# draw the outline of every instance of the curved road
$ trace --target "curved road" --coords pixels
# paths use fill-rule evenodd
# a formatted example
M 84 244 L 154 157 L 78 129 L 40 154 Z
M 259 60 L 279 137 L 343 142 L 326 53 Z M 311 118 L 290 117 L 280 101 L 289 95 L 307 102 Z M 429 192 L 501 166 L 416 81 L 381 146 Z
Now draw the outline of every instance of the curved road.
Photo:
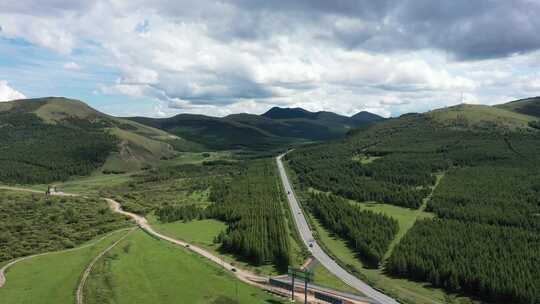
M 326 268 L 337 277 L 350 286 L 361 292 L 365 295 L 373 299 L 382 304 L 399 304 L 396 300 L 374 289 L 364 282 L 349 273 L 339 265 L 329 256 L 322 249 L 314 239 L 311 231 L 294 193 L 283 165 L 282 159 L 286 152 L 277 157 L 276 159 L 281 179 L 285 190 L 287 194 L 287 198 L 298 230 L 303 241 L 314 257 Z M 311 242 L 312 247 L 309 246 Z

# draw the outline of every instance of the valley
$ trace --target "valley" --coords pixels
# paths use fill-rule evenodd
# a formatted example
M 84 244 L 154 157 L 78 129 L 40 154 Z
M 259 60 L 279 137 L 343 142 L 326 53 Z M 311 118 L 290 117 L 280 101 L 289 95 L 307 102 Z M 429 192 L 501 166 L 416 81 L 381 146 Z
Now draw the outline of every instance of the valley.
M 40 99 L 14 102 L 0 111 L 1 131 L 9 137 L 3 143 L 0 180 L 0 266 L 22 257 L 43 254 L 14 264 L 6 271 L 6 284 L 0 288 L 0 297 L 10 303 L 20 303 L 22 289 L 26 291 L 24 303 L 74 303 L 80 278 L 95 257 L 80 293 L 83 303 L 167 303 L 180 296 L 194 303 L 284 303 L 290 292 L 268 284 L 268 278 L 286 278 L 289 267 L 300 268 L 311 255 L 319 261 L 312 266 L 315 277 L 309 297 L 313 297 L 316 288 L 326 288 L 358 303 L 535 303 L 540 279 L 534 269 L 540 247 L 538 152 L 536 98 L 495 107 L 463 105 L 383 120 L 364 113 L 355 118 L 298 109 L 274 108 L 262 115 L 234 115 L 223 118 L 182 116 L 169 119 L 116 118 L 98 112 L 77 101 L 61 99 Z M 274 158 L 288 150 L 280 164 Z M 77 196 L 57 196 L 55 190 Z M 52 186 L 52 195 L 46 196 L 45 191 Z M 34 283 L 47 279 L 47 286 Z

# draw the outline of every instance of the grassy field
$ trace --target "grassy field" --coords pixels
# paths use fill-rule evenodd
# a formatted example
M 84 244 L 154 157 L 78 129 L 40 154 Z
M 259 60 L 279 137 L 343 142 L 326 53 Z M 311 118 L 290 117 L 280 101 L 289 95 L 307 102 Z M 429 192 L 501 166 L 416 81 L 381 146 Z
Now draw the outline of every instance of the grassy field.
M 161 223 L 151 215 L 148 218 L 154 229 L 165 235 L 195 244 L 213 253 L 221 256 L 226 261 L 245 269 L 248 269 L 254 272 L 269 275 L 274 275 L 281 274 L 271 265 L 266 265 L 255 267 L 245 262 L 240 260 L 233 255 L 224 252 L 219 249 L 220 245 L 213 242 L 214 237 L 227 228 L 226 224 L 217 220 L 209 219 L 195 221 L 185 222 Z
M 336 290 L 343 291 L 359 295 L 363 295 L 355 289 L 349 286 L 340 280 L 331 273 L 322 265 L 318 264 L 313 268 L 314 278 L 314 284 L 325 287 L 331 288 Z
M 417 219 L 432 218 L 435 216 L 434 214 L 418 210 L 414 210 L 410 209 L 387 204 L 373 203 L 363 203 L 353 202 L 356 204 L 360 205 L 362 209 L 384 214 L 389 216 L 397 220 L 399 225 L 399 229 L 398 233 L 395 238 L 390 245 L 388 250 L 384 257 L 384 259 L 388 258 L 391 253 L 393 249 L 399 242 L 409 229 L 413 226 Z
M 86 291 L 86 304 L 105 304 L 110 303 L 121 304 L 154 303 L 213 303 L 217 304 L 238 303 L 282 303 L 275 298 L 260 290 L 243 283 L 227 272 L 203 258 L 182 248 L 163 241 L 157 240 L 142 232 L 138 231 L 122 242 L 97 264 L 88 281 Z
M 175 157 L 169 160 L 165 160 L 160 163 L 160 165 L 167 166 L 173 165 L 188 164 L 199 164 L 205 161 L 224 160 L 231 160 L 232 156 L 230 152 L 226 151 L 220 151 L 216 152 L 184 152 L 180 153 Z
M 116 186 L 130 181 L 133 173 L 117 174 L 104 174 L 97 172 L 91 175 L 92 176 L 75 178 L 66 182 L 56 183 L 58 190 L 70 193 L 91 194 L 97 194 L 100 190 Z
M 81 274 L 93 258 L 128 231 L 121 231 L 112 233 L 104 239 L 95 244 L 96 240 L 91 241 L 86 244 L 94 244 L 88 247 L 67 252 L 62 252 L 33 258 L 17 263 L 8 270 L 6 285 L 0 289 L 0 303 L 5 304 L 71 304 L 75 302 L 75 293 Z
M 498 127 L 503 127 L 512 130 L 528 128 L 528 122 L 534 120 L 534 117 L 513 112 L 500 108 L 483 105 L 474 105 L 465 104 L 436 110 L 427 113 L 428 117 L 432 118 L 436 121 L 444 125 L 450 125 L 458 122 L 470 126 L 482 126 L 489 122 L 489 126 L 493 127 L 493 124 Z

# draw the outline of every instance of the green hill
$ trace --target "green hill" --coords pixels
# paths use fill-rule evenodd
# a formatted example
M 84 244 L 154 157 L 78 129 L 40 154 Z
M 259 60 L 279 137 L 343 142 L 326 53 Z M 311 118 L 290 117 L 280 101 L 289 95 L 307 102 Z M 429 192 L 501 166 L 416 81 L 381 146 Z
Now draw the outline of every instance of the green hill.
M 157 118 L 135 117 L 129 119 L 133 121 L 163 130 L 199 144 L 210 149 L 220 150 L 229 149 L 246 149 L 265 150 L 270 149 L 290 143 L 291 141 L 285 138 L 280 138 L 261 129 L 229 119 L 210 117 L 202 115 L 181 114 L 170 118 Z
M 496 106 L 499 108 L 504 109 L 522 114 L 536 117 L 540 119 L 540 97 L 533 97 L 531 98 L 523 99 L 514 101 L 504 104 Z
M 208 148 L 219 150 L 228 149 L 269 150 L 277 148 L 282 148 L 294 142 L 329 140 L 340 138 L 353 128 L 384 119 L 374 114 L 363 114 L 352 118 L 329 112 L 311 112 L 298 108 L 282 108 L 274 107 L 262 115 L 244 114 L 233 114 L 223 118 L 189 114 L 182 114 L 168 118 L 157 118 L 133 117 L 128 119 L 169 132 Z
M 408 114 L 350 132 L 345 140 L 297 148 L 287 156 L 290 167 L 295 171 L 303 191 L 320 191 L 342 196 L 361 206 L 373 206 L 386 215 L 399 220 L 400 215 L 392 210 L 400 208 L 419 214 L 425 211 L 432 212 L 436 218 L 413 218 L 414 225 L 395 239 L 394 246 L 388 247 L 376 271 L 363 269 L 358 270 L 374 282 L 385 282 L 377 286 L 394 294 L 404 302 L 418 302 L 413 299 L 429 297 L 430 291 L 419 288 L 411 291 L 401 278 L 428 283 L 451 294 L 465 294 L 492 303 L 537 303 L 540 299 L 540 277 L 535 263 L 540 257 L 540 131 L 530 125 L 537 120 L 532 109 L 539 105 L 539 99 L 530 99 L 500 106 L 460 105 L 436 110 L 421 114 Z M 343 233 L 343 222 L 335 222 L 335 214 L 313 214 L 330 233 L 342 236 L 349 248 L 363 265 L 371 265 L 361 258 L 369 254 L 368 248 L 362 246 L 362 237 L 373 233 L 374 226 L 359 227 L 356 233 Z M 383 235 L 385 231 L 381 230 L 373 235 Z
M 450 107 L 432 111 L 425 114 L 436 122 L 448 127 L 467 129 L 485 129 L 487 130 L 495 128 L 501 130 L 524 130 L 529 129 L 529 122 L 534 121 L 534 117 L 529 116 L 518 112 L 511 111 L 503 107 L 495 107 L 484 105 L 475 105 L 464 104 L 456 106 Z
M 51 97 L 45 98 L 12 101 L 0 104 L 0 182 L 9 183 L 46 183 L 59 180 L 64 180 L 73 175 L 87 175 L 98 169 L 104 172 L 122 172 L 138 169 L 155 164 L 161 159 L 173 156 L 175 152 L 171 143 L 177 144 L 183 140 L 165 132 L 127 120 L 112 117 L 96 111 L 80 101 L 61 98 Z

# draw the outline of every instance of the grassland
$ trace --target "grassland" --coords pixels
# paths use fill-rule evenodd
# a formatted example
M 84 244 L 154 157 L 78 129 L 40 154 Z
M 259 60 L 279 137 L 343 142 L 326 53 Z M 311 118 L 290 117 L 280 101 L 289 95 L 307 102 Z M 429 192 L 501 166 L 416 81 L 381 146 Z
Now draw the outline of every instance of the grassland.
M 154 303 L 152 304 L 167 303 L 277 303 L 281 303 L 271 296 L 234 278 L 232 274 L 225 271 L 203 258 L 182 248 L 163 241 L 157 240 L 140 231 L 133 234 L 123 241 L 102 260 L 97 264 L 86 285 L 87 304 L 105 304 L 110 303 L 121 304 Z
M 225 160 L 231 160 L 231 152 L 225 151 L 220 151 L 216 152 L 184 152 L 180 153 L 175 157 L 168 160 L 165 160 L 160 163 L 161 166 L 166 166 L 186 164 L 200 164 L 206 161 Z
M 529 128 L 528 123 L 534 119 L 534 117 L 510 111 L 505 109 L 483 105 L 475 105 L 463 104 L 457 106 L 435 110 L 427 113 L 427 116 L 430 117 L 440 124 L 447 126 L 454 126 L 458 125 L 461 127 L 471 128 L 480 127 L 492 127 L 505 128 L 510 130 L 527 129 Z
M 95 239 L 82 246 L 71 251 L 65 251 L 37 257 L 22 261 L 16 264 L 8 270 L 6 283 L 4 287 L 0 289 L 0 299 L 2 304 L 20 304 L 24 303 L 33 304 L 71 304 L 75 302 L 75 292 L 81 275 L 86 267 L 93 258 L 115 241 L 124 235 L 127 231 L 121 231 L 112 233 L 100 241 L 101 237 Z
M 219 243 L 214 243 L 214 238 L 222 231 L 226 230 L 227 225 L 220 221 L 209 219 L 185 222 L 160 223 L 154 216 L 149 216 L 148 218 L 154 229 L 162 234 L 189 242 L 208 250 L 213 253 L 220 256 L 224 260 L 243 269 L 247 269 L 256 273 L 268 275 L 276 275 L 283 274 L 272 265 L 265 265 L 256 267 L 239 259 L 234 255 L 221 251 Z M 295 266 L 299 266 L 303 261 L 296 256 L 294 251 L 291 253 L 295 262 Z M 297 250 L 296 245 L 292 240 L 293 250 Z
M 329 272 L 323 265 L 317 264 L 312 270 L 314 274 L 314 284 L 325 287 L 331 288 L 335 290 L 347 292 L 355 294 L 363 295 L 355 289 L 349 286 Z
M 98 172 L 96 172 L 91 175 L 86 177 L 82 177 L 71 179 L 65 182 L 57 183 L 55 184 L 58 190 L 69 193 L 86 194 L 97 194 L 99 191 L 126 183 L 130 181 L 132 176 L 135 173 L 113 174 L 105 174 Z M 46 185 L 42 187 L 46 189 Z
M 399 242 L 406 233 L 414 224 L 418 219 L 431 218 L 435 216 L 434 214 L 418 210 L 413 210 L 397 206 L 387 204 L 373 203 L 361 203 L 353 202 L 356 204 L 360 205 L 362 209 L 384 214 L 389 216 L 397 220 L 399 225 L 399 229 L 398 233 L 395 238 L 390 245 L 388 250 L 384 257 L 384 259 L 388 258 L 393 249 Z

